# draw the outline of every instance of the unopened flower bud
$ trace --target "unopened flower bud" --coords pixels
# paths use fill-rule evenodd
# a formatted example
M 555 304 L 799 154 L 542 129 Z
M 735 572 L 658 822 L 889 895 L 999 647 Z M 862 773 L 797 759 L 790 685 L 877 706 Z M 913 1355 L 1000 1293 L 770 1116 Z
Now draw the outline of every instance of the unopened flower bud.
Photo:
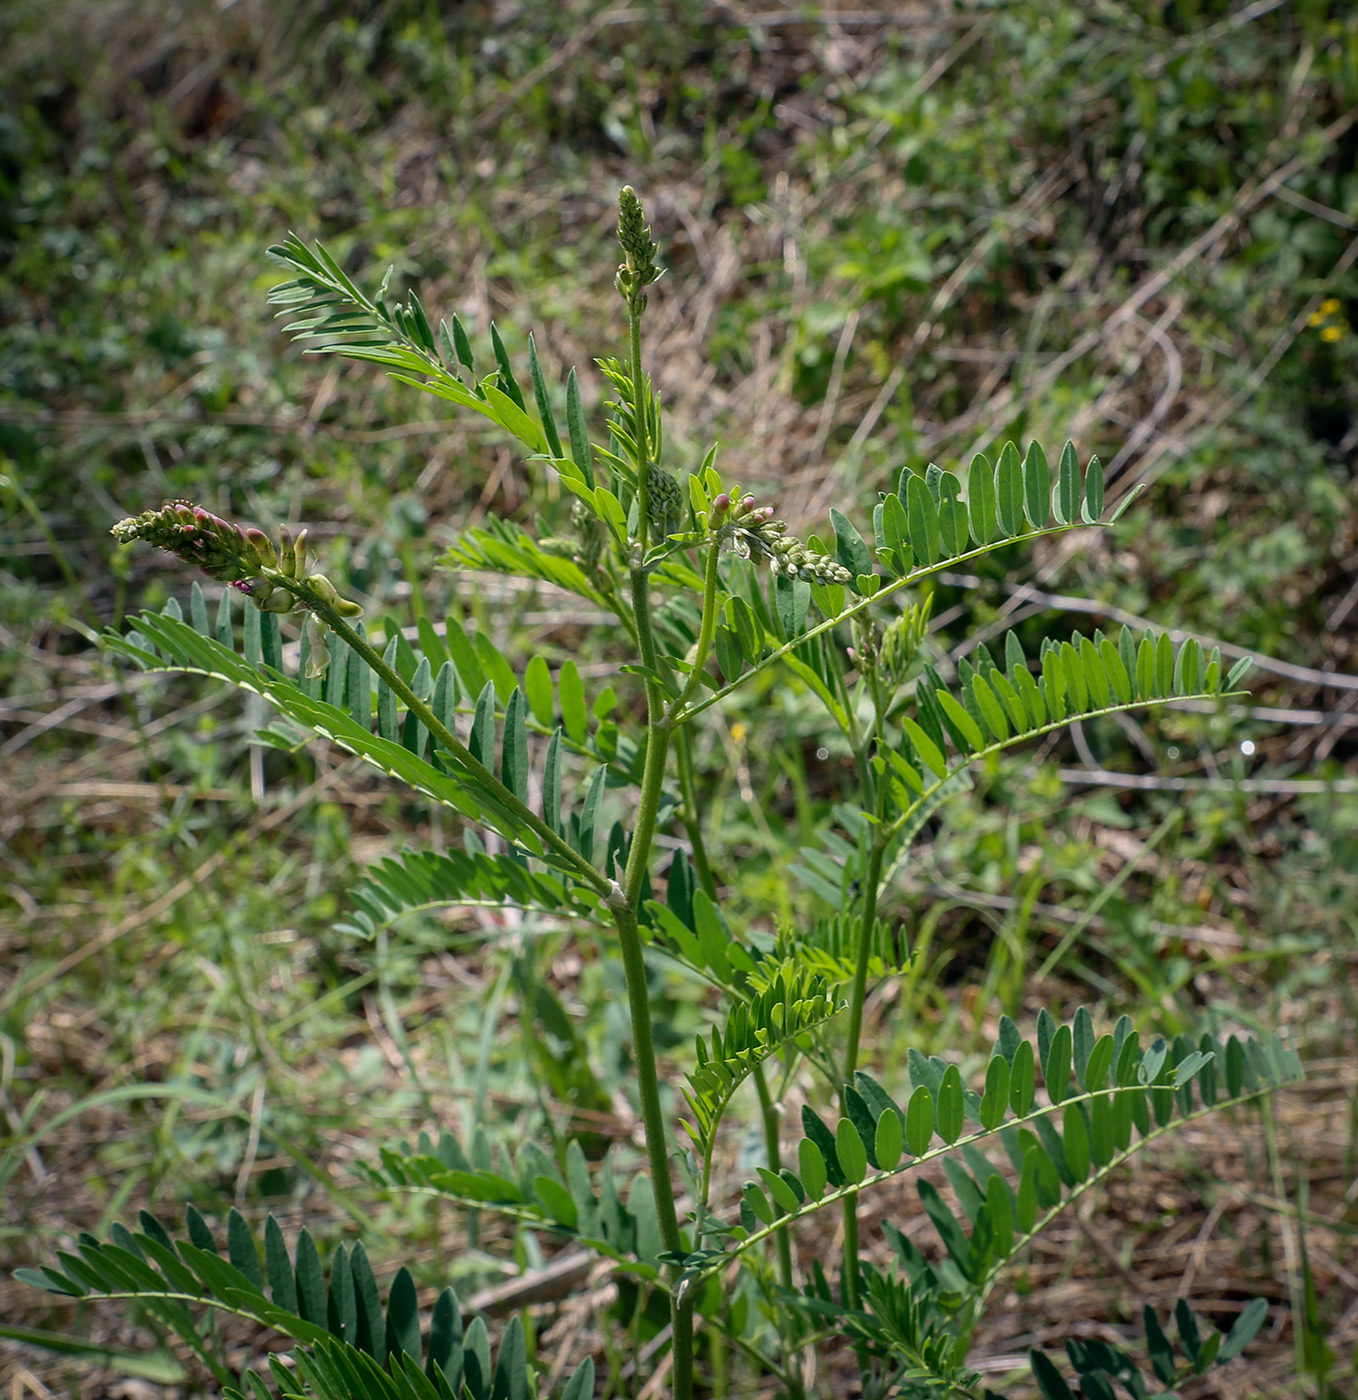
M 343 598 L 335 587 L 324 574 L 314 573 L 307 577 L 306 583 L 313 587 L 320 598 L 342 616 L 358 616 L 363 612 L 362 606 L 353 601 Z
M 631 186 L 624 186 L 619 193 L 618 238 L 625 255 L 625 262 L 619 269 L 617 280 L 618 290 L 624 298 L 635 303 L 641 300 L 642 289 L 657 279 L 660 273 L 654 261 L 658 246 L 652 241 L 640 200 Z
M 228 583 L 247 596 L 255 607 L 269 613 L 285 613 L 305 606 L 305 601 L 277 582 L 279 578 L 299 579 L 305 572 L 306 532 L 302 530 L 294 542 L 285 526 L 280 529 L 281 556 L 264 532 L 254 527 L 247 530 L 186 501 L 167 501 L 160 510 L 121 520 L 110 532 L 123 544 L 139 539 L 169 551 L 215 579 Z M 308 579 L 319 597 L 339 615 L 356 616 L 363 610 L 359 604 L 343 598 L 324 575 L 314 574 Z
M 246 539 L 252 547 L 259 562 L 263 567 L 276 568 L 278 563 L 276 550 L 273 544 L 264 532 L 256 527 L 248 527 L 244 533 Z
M 256 576 L 261 571 L 258 561 L 240 529 L 203 509 L 182 501 L 170 501 L 158 510 L 125 519 L 113 527 L 112 533 L 122 544 L 139 539 L 171 552 L 215 579 L 228 582 Z

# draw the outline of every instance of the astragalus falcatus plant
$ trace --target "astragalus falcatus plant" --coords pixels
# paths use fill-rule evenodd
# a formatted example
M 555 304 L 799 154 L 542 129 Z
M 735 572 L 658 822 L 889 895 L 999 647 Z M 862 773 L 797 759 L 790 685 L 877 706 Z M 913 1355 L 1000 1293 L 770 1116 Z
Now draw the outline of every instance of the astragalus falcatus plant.
M 608 1394 L 707 1394 L 730 1385 L 730 1365 L 748 1367 L 761 1393 L 826 1393 L 829 1352 L 857 1367 L 864 1397 L 989 1394 L 967 1362 L 971 1339 L 1000 1275 L 1040 1231 L 1147 1142 L 1300 1074 L 1282 1043 L 1237 1037 L 1142 1041 L 1128 1014 L 1103 1031 L 1083 1008 L 1065 1025 L 1043 1013 L 1029 1039 L 1006 1017 L 983 1072 L 909 1049 L 906 1075 L 874 1077 L 863 1012 L 872 987 L 904 970 L 912 948 L 890 885 L 925 822 L 985 758 L 1083 719 L 1231 691 L 1218 654 L 1150 632 L 1046 642 L 1032 655 L 1012 632 L 945 675 L 930 647 L 921 583 L 946 566 L 1104 522 L 1102 468 L 1067 445 L 1051 460 L 1037 442 L 974 458 L 965 472 L 904 470 L 862 530 L 834 509 L 824 539 L 793 534 L 771 501 L 723 479 L 712 452 L 684 473 L 666 452 L 661 407 L 645 368 L 644 319 L 658 254 L 636 195 L 621 191 L 617 285 L 627 318 L 623 354 L 597 362 L 612 390 L 602 440 L 594 440 L 573 370 L 561 392 L 548 382 L 530 339 L 526 387 L 492 327 L 490 372 L 478 375 L 470 337 L 457 318 L 434 329 L 414 294 L 401 304 L 362 292 L 323 248 L 292 239 L 270 251 L 293 275 L 272 297 L 310 349 L 366 361 L 513 436 L 534 473 L 555 473 L 569 503 L 543 536 L 503 519 L 461 533 L 440 563 L 551 584 L 617 619 L 602 647 L 636 688 L 638 719 L 590 700 L 575 663 L 516 662 L 458 623 L 369 637 L 355 605 L 309 563 L 305 538 L 270 539 L 179 501 L 119 523 L 115 535 L 164 547 L 227 586 L 211 614 L 202 588 L 106 643 L 142 668 L 203 672 L 260 694 L 298 725 L 372 764 L 492 838 L 388 856 L 353 891 L 351 929 L 370 933 L 415 908 L 488 901 L 570 916 L 588 926 L 625 975 L 645 1162 L 620 1150 L 594 1163 L 578 1141 L 501 1152 L 422 1123 L 414 1145 L 376 1142 L 367 1168 L 374 1190 L 433 1195 L 592 1251 L 668 1299 L 668 1339 Z M 292 1249 L 271 1217 L 261 1245 L 233 1211 L 221 1242 L 192 1209 L 181 1240 L 148 1215 L 102 1242 L 88 1237 L 31 1280 L 61 1293 L 126 1297 L 186 1341 L 228 1394 L 514 1400 L 547 1393 L 516 1320 L 497 1343 L 446 1288 L 423 1326 L 411 1273 L 398 1271 L 385 1302 L 361 1243 L 335 1249 L 327 1272 L 306 1232 Z M 739 917 L 724 908 L 723 860 L 697 796 L 693 738 L 728 698 L 770 679 L 816 701 L 852 756 L 854 780 L 804 859 L 808 891 L 792 921 Z M 692 1047 L 677 1122 L 662 1094 L 646 962 L 680 963 L 712 986 L 711 1027 Z M 1148 1309 L 1150 1385 L 1161 1390 L 1238 1354 L 1264 1316 L 1256 1303 L 1224 1337 L 1179 1310 L 1181 1359 Z M 244 1315 L 292 1340 L 262 1375 L 231 1376 L 201 1319 L 216 1308 Z M 864 1203 L 912 1172 L 940 1245 L 928 1256 L 895 1224 L 869 1242 L 859 1227 Z M 1131 1358 L 1093 1341 L 1069 1350 L 1085 1395 L 1150 1394 Z M 725 1120 L 745 1094 L 757 1102 L 766 1151 L 748 1180 L 733 1182 L 721 1149 Z M 841 1216 L 842 1257 L 823 1261 L 797 1246 L 821 1211 Z M 1049 1398 L 1073 1394 L 1053 1361 L 1034 1353 L 1034 1379 Z M 588 1359 L 563 1384 L 569 1400 L 597 1393 Z M 302 619 L 299 661 L 285 666 L 282 619 Z M 783 1091 L 794 1081 L 808 1105 L 784 1122 Z M 604 829 L 604 795 L 626 818 Z

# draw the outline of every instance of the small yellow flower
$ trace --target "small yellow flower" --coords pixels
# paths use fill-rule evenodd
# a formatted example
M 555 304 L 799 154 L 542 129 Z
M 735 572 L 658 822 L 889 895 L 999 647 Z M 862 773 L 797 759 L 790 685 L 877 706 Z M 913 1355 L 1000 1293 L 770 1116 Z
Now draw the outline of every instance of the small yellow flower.
M 1340 310 L 1341 304 L 1340 300 L 1336 298 L 1328 298 L 1321 303 L 1320 312 L 1323 316 L 1329 316 L 1334 314 Z
M 1343 333 L 1343 328 L 1338 325 L 1328 325 L 1320 331 L 1320 338 L 1327 343 L 1333 343 L 1337 341 Z
M 1317 310 L 1308 317 L 1307 324 L 1309 328 L 1317 328 L 1324 324 L 1326 317 L 1325 313 L 1321 310 Z
M 731 726 L 731 738 L 737 744 L 743 744 L 747 734 L 747 727 L 744 723 L 738 722 Z

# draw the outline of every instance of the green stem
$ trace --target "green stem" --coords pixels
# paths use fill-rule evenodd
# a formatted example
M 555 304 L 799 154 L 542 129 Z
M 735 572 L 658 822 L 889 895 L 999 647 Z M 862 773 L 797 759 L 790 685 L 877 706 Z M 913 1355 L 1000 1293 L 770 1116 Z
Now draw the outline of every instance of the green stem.
M 865 736 L 859 724 L 853 698 L 848 686 L 841 653 L 831 640 L 827 639 L 826 654 L 839 691 L 846 723 L 843 728 L 854 758 L 864 807 L 874 806 L 875 786 L 868 759 L 871 736 Z
M 716 903 L 717 893 L 715 879 L 706 850 L 701 823 L 698 814 L 697 791 L 690 735 L 687 729 L 680 727 L 674 733 L 677 772 L 683 804 L 681 820 L 689 837 L 693 855 L 693 863 L 700 887 Z
M 644 558 L 648 542 L 649 520 L 649 479 L 650 453 L 647 418 L 649 405 L 643 402 L 644 384 L 641 356 L 641 315 L 634 302 L 629 302 L 629 366 L 633 389 L 633 410 L 638 472 L 638 532 L 637 541 L 638 559 Z
M 844 1066 L 844 1083 L 851 1086 L 857 1066 L 868 972 L 876 914 L 878 891 L 885 852 L 885 842 L 877 825 L 874 830 L 867 868 L 862 887 L 863 907 L 854 977 L 850 995 L 848 1027 Z M 843 1205 L 844 1243 L 842 1287 L 845 1307 L 856 1307 L 858 1302 L 858 1244 L 857 1195 L 845 1196 Z
M 662 720 L 649 726 L 641 791 L 624 879 L 625 895 L 634 912 L 638 910 L 649 866 L 650 854 L 655 831 L 660 798 L 666 771 L 671 731 Z
M 691 1294 L 681 1299 L 672 1299 L 671 1312 L 673 1335 L 673 1393 L 676 1400 L 689 1400 L 693 1393 L 694 1327 L 695 1298 Z
M 268 581 L 278 583 L 300 598 L 406 703 L 407 707 L 448 752 L 507 809 L 542 841 L 570 864 L 576 873 L 598 893 L 609 896 L 614 884 L 531 810 L 488 768 L 480 762 L 372 646 L 331 606 L 318 598 L 302 583 L 270 572 Z
M 718 544 L 714 538 L 708 547 L 704 571 L 704 586 L 699 637 L 696 646 L 692 665 L 682 690 L 669 709 L 667 718 L 673 723 L 681 723 L 680 717 L 699 686 L 711 649 L 717 625 L 717 612 L 716 597 L 720 576 Z
M 752 1072 L 760 1105 L 761 1120 L 769 1169 L 775 1173 L 781 1170 L 780 1115 L 769 1089 L 763 1064 L 759 1063 Z M 775 1235 L 779 1264 L 780 1281 L 787 1290 L 794 1288 L 793 1262 L 789 1232 L 783 1229 Z
M 630 902 L 614 893 L 610 906 L 618 933 L 631 1013 L 639 1095 L 646 1132 L 648 1157 L 653 1177 L 658 1218 L 666 1250 L 681 1251 L 683 1247 L 672 1188 L 660 1094 L 641 936 L 638 923 Z
M 650 608 L 649 577 L 644 564 L 648 531 L 649 495 L 647 478 L 650 452 L 641 360 L 640 314 L 636 304 L 629 304 L 630 352 L 639 476 L 638 507 L 638 537 L 630 565 L 631 601 L 640 658 L 647 671 L 647 748 L 641 788 L 622 889 L 610 896 L 609 904 L 619 936 L 632 1024 L 638 1086 L 654 1195 L 662 1240 L 668 1253 L 684 1253 L 673 1192 L 650 1012 L 649 996 L 637 913 L 648 872 L 673 725 L 666 712 L 665 694 Z M 674 1288 L 677 1267 L 670 1266 L 674 1400 L 691 1400 L 693 1389 L 693 1297 Z
M 678 1221 L 669 1163 L 640 930 L 631 900 L 619 891 L 609 901 L 619 939 L 630 1010 L 638 1086 L 650 1170 L 661 1237 L 667 1252 L 684 1253 L 684 1244 Z M 693 1355 L 693 1297 L 670 1292 L 673 1341 L 674 1391 L 675 1400 L 691 1400 Z
M 781 1170 L 780 1115 L 769 1089 L 762 1061 L 754 1067 L 753 1076 L 759 1100 L 769 1170 L 777 1173 Z M 789 1400 L 804 1400 L 805 1393 L 796 1356 L 798 1350 L 794 1317 L 785 1315 L 779 1327 L 785 1346 L 790 1353 L 785 1378 Z M 791 1234 L 789 1229 L 781 1229 L 774 1236 L 777 1253 L 780 1283 L 790 1293 L 795 1287 Z
M 677 772 L 683 803 L 683 822 L 692 846 L 694 865 L 703 891 L 715 902 L 717 895 L 715 882 L 707 855 L 698 813 L 696 786 L 689 735 L 677 718 L 681 713 L 696 689 L 709 655 L 716 628 L 716 596 L 719 580 L 719 551 L 715 540 L 709 544 L 704 574 L 704 590 L 699 637 L 694 653 L 692 666 L 681 693 L 668 708 L 665 718 L 675 725 L 674 734 Z

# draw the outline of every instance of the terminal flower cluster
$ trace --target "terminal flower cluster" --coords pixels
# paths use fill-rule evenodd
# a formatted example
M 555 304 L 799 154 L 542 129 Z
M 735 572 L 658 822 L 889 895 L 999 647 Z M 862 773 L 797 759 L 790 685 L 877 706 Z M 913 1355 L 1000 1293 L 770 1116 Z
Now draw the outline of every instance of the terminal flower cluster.
M 329 628 L 318 612 L 352 618 L 362 613 L 362 605 L 341 596 L 332 582 L 321 572 L 308 572 L 307 532 L 303 529 L 294 540 L 286 526 L 280 526 L 277 547 L 261 529 L 231 523 L 188 501 L 167 501 L 162 508 L 122 520 L 110 531 L 121 544 L 141 540 L 165 550 L 245 595 L 258 610 L 275 613 L 306 612 L 310 647 L 309 676 L 322 675 L 330 658 L 324 642 Z

